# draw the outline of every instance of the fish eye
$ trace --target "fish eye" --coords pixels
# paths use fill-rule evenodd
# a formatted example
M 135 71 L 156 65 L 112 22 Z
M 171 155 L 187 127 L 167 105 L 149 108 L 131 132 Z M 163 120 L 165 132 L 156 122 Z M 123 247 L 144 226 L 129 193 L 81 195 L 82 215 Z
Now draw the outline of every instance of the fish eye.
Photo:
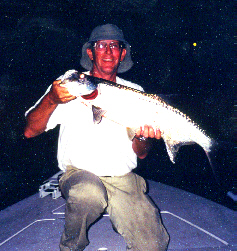
M 80 74 L 79 78 L 80 76 L 80 79 L 84 79 L 85 78 L 85 74 L 81 73 L 83 74 Z

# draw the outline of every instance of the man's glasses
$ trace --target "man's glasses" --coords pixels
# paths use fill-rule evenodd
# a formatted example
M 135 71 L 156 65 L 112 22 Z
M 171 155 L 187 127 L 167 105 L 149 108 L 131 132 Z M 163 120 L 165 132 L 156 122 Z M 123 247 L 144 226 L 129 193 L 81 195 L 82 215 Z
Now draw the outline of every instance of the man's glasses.
M 103 51 L 107 50 L 107 46 L 108 46 L 107 42 L 99 41 L 94 44 L 94 48 L 99 51 Z M 113 42 L 109 43 L 109 46 L 112 51 L 119 51 L 121 47 L 122 48 L 123 48 L 123 44 L 119 42 Z

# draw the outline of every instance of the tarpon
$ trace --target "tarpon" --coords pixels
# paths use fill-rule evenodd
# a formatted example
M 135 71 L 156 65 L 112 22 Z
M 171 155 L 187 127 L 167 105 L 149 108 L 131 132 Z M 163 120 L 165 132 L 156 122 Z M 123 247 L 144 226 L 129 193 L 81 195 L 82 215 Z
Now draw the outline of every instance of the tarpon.
M 181 146 L 196 143 L 202 147 L 206 153 L 209 160 L 210 161 L 208 154 L 211 150 L 212 145 L 214 141 L 194 122 L 182 112 L 166 103 L 162 98 L 157 95 L 144 92 L 135 89 L 102 79 L 86 75 L 73 70 L 66 72 L 62 79 L 62 84 L 65 84 L 71 94 L 76 96 L 91 95 L 96 92 L 96 96 L 91 100 L 81 99 L 81 102 L 88 106 L 93 111 L 94 123 L 103 123 L 103 119 L 108 119 L 118 124 L 127 128 L 129 138 L 132 139 L 135 135 L 137 129 L 145 125 L 150 125 L 160 130 L 161 136 L 164 140 L 169 157 L 172 162 L 175 163 L 175 158 L 178 151 Z

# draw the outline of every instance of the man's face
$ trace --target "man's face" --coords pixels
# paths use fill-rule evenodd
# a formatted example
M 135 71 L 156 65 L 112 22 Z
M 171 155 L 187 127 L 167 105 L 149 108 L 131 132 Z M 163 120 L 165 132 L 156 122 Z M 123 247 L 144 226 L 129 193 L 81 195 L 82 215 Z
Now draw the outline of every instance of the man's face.
M 119 42 L 120 41 L 112 40 L 101 40 L 96 42 L 94 47 L 93 50 L 87 48 L 87 52 L 89 57 L 93 62 L 93 70 L 94 70 L 103 77 L 103 75 L 111 75 L 115 73 L 116 73 L 120 63 L 124 58 L 126 54 L 126 49 L 121 48 Z

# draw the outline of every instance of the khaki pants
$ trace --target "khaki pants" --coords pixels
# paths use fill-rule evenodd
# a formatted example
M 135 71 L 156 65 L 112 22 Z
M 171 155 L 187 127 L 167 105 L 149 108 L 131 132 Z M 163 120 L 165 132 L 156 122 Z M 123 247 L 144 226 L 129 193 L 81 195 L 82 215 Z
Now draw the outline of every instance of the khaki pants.
M 87 171 L 78 169 L 69 165 L 66 171 L 60 180 L 60 188 L 66 200 L 65 222 L 64 231 L 61 238 L 60 247 L 60 251 L 79 251 L 84 250 L 89 243 L 87 236 L 87 232 L 89 228 L 101 215 L 105 210 L 109 215 L 112 223 L 115 228 L 125 239 L 127 246 L 127 250 L 136 251 L 161 251 L 166 250 L 169 241 L 169 237 L 161 221 L 160 215 L 157 208 L 146 194 L 146 184 L 143 178 L 133 173 L 129 173 L 123 176 L 111 177 L 99 177 Z

